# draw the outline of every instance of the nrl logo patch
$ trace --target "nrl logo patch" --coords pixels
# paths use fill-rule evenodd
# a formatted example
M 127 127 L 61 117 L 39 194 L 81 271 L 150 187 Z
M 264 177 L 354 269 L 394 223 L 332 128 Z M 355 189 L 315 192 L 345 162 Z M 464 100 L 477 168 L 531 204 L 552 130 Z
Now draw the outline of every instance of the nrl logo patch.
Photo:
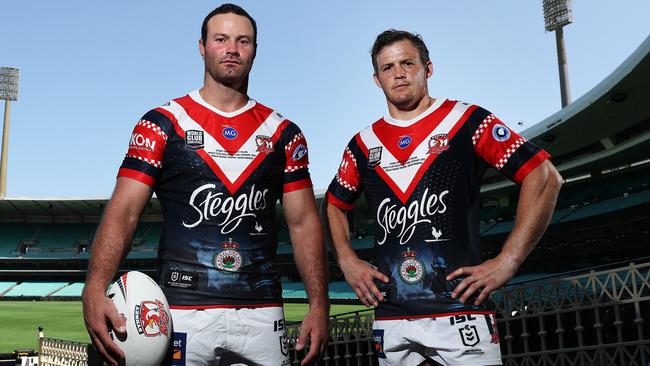
M 272 141 L 271 137 L 262 135 L 258 135 L 255 140 L 257 147 L 257 151 L 263 153 L 267 155 L 274 152 L 273 142 Z
M 477 329 L 475 325 L 466 325 L 462 328 L 458 329 L 463 344 L 468 347 L 472 347 L 477 345 L 480 341 Z
M 381 160 L 382 151 L 382 147 L 378 145 L 378 147 L 371 148 L 369 149 L 368 158 L 368 168 L 373 168 L 380 164 Z
M 242 263 L 242 259 L 241 254 L 237 250 L 239 246 L 238 242 L 234 242 L 231 237 L 228 242 L 221 243 L 221 245 L 224 250 L 214 256 L 213 261 L 214 266 L 219 269 L 232 272 L 236 271 L 240 268 Z
M 185 134 L 185 148 L 191 150 L 196 150 L 204 148 L 204 132 L 199 130 L 187 130 Z
M 279 336 L 279 341 L 280 351 L 282 355 L 287 356 L 289 355 L 288 344 L 288 337 L 286 333 L 286 332 Z
M 428 149 L 427 154 L 439 154 L 445 151 L 449 148 L 448 141 L 448 136 L 445 132 L 445 134 L 439 134 L 432 136 L 429 140 L 428 145 Z
M 424 273 L 422 264 L 416 258 L 417 253 L 409 248 L 401 254 L 403 258 L 400 268 L 400 277 L 408 283 L 413 283 L 417 282 L 422 279 Z

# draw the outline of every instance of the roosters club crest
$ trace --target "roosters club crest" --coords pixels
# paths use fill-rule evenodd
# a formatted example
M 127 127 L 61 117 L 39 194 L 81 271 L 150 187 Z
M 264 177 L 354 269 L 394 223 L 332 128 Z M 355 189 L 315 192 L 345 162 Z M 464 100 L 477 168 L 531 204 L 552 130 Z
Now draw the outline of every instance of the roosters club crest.
M 168 334 L 169 326 L 169 316 L 165 310 L 164 306 L 161 301 L 157 300 L 153 301 L 144 301 L 139 305 L 135 305 L 134 316 L 136 328 L 139 334 L 142 334 L 148 337 L 154 337 L 162 334 L 166 336 Z
M 438 134 L 431 137 L 428 142 L 428 149 L 427 154 L 439 154 L 445 151 L 449 148 L 448 141 L 448 136 L 445 132 L 445 134 Z
M 255 140 L 257 147 L 257 151 L 263 153 L 267 155 L 274 152 L 273 142 L 272 141 L 271 137 L 262 135 L 258 135 Z

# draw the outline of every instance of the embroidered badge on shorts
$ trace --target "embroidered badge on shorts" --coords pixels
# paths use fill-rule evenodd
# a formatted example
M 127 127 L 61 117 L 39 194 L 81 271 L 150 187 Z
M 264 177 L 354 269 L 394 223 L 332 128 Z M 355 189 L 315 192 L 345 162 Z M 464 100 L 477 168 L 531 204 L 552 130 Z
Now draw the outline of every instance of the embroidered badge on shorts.
M 236 271 L 240 268 L 242 263 L 242 259 L 241 255 L 238 251 L 239 244 L 233 241 L 231 237 L 227 242 L 222 242 L 220 246 L 224 249 L 220 253 L 216 254 L 213 259 L 213 263 L 215 267 L 221 270 L 230 271 Z
M 422 278 L 423 274 L 423 266 L 420 261 L 416 259 L 417 252 L 407 247 L 406 251 L 402 252 L 403 259 L 401 263 L 400 270 L 400 275 L 402 279 L 408 283 L 414 283 L 418 281 Z

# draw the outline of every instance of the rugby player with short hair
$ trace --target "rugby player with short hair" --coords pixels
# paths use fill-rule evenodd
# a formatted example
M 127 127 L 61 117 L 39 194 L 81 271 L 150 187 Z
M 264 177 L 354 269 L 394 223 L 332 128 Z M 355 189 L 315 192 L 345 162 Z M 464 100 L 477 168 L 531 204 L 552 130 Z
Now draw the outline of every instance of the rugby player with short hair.
M 549 160 L 548 154 L 507 127 L 499 118 L 479 106 L 429 95 L 427 81 L 434 71 L 427 48 L 420 36 L 405 31 L 387 30 L 377 37 L 371 52 L 375 83 L 383 90 L 388 107 L 388 114 L 354 136 L 345 149 L 340 167 L 326 194 L 327 213 L 333 245 L 341 270 L 360 300 L 367 306 L 376 305 L 373 337 L 381 365 L 418 365 L 434 361 L 444 365 L 498 365 L 501 361 L 495 314 L 487 300 L 490 293 L 511 279 L 543 233 L 549 222 L 563 180 Z M 494 258 L 481 262 L 479 230 L 479 193 L 482 174 L 490 165 L 521 186 L 515 224 L 500 253 Z M 349 227 L 346 214 L 363 191 L 375 222 L 374 267 L 358 258 L 351 246 Z
M 210 13 L 203 22 L 199 50 L 205 64 L 203 87 L 148 112 L 136 123 L 127 154 L 119 171 L 116 186 L 96 235 L 83 295 L 84 317 L 92 341 L 107 361 L 116 366 L 123 353 L 109 337 L 107 323 L 119 333 L 124 333 L 124 322 L 104 292 L 127 252 L 143 209 L 155 191 L 165 218 L 159 250 L 159 283 L 169 301 L 174 330 L 172 343 L 183 348 L 175 350 L 171 364 L 210 365 L 225 352 L 258 365 L 288 365 L 290 361 L 282 305 L 280 275 L 272 269 L 277 246 L 276 202 L 280 200 L 283 206 L 297 265 L 308 293 L 310 307 L 303 321 L 296 349 L 304 349 L 309 339 L 312 345 L 302 364 L 312 362 L 327 345 L 329 303 L 327 293 L 326 260 L 321 227 L 308 170 L 307 142 L 298 126 L 271 109 L 250 98 L 247 93 L 249 77 L 257 49 L 257 24 L 246 11 L 237 5 L 224 4 Z

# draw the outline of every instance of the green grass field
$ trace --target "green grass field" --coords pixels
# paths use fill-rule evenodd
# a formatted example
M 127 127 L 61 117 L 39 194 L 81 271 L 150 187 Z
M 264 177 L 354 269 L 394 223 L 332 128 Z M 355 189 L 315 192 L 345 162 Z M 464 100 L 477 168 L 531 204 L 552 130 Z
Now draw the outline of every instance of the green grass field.
M 16 349 L 23 348 L 38 349 L 38 326 L 42 324 L 46 337 L 89 343 L 90 341 L 85 328 L 83 320 L 81 302 L 77 301 L 1 301 L 0 306 L 0 353 L 9 353 Z M 307 304 L 285 304 L 284 308 L 286 321 L 301 321 L 307 309 Z M 363 305 L 331 305 L 331 315 L 366 309 Z

